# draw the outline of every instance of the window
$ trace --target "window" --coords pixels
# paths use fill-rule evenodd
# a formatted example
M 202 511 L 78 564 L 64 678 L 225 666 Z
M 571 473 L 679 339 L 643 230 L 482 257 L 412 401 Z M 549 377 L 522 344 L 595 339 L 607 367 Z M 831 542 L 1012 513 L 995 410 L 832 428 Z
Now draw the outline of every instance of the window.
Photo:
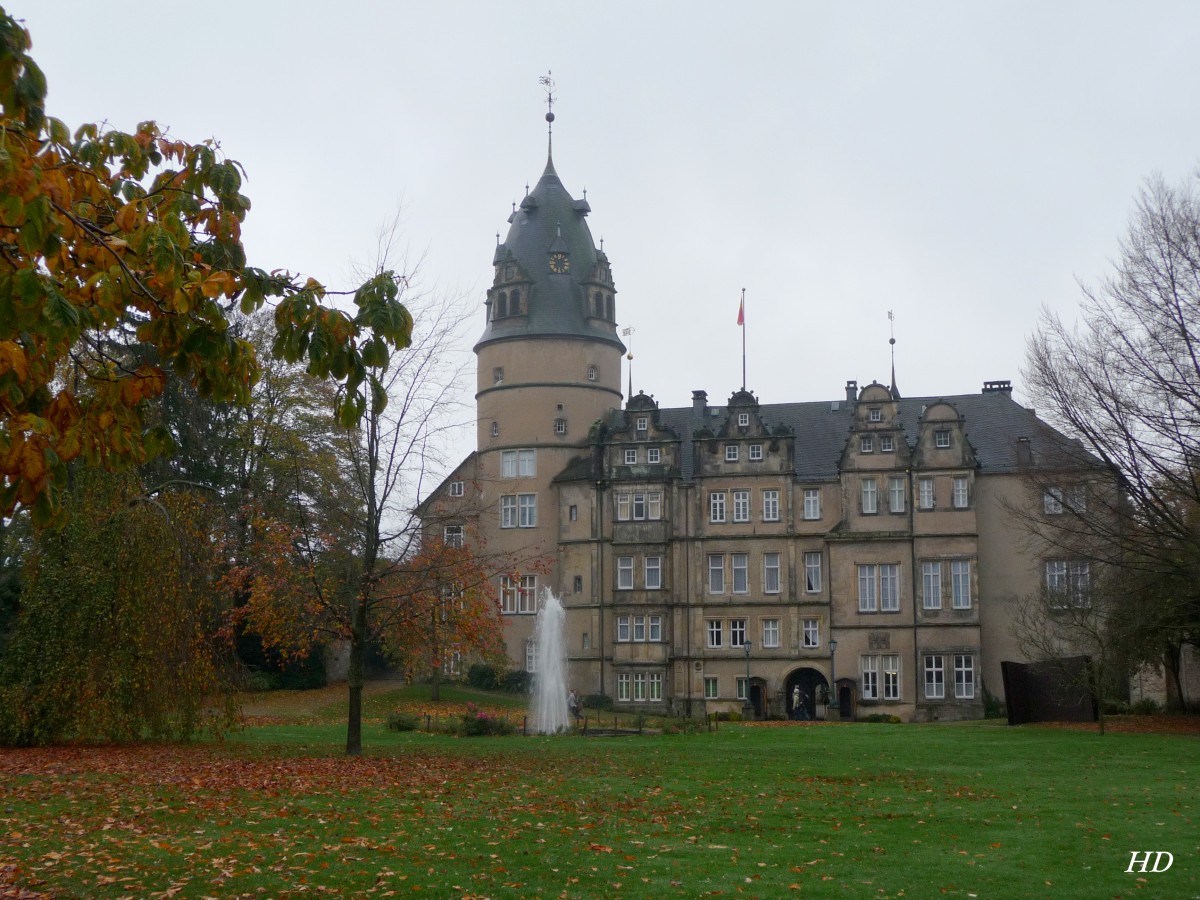
M 714 594 L 723 594 L 725 590 L 724 577 L 724 557 L 720 554 L 710 554 L 708 557 L 708 585 L 709 593 Z
M 880 658 L 883 675 L 883 700 L 900 700 L 900 657 L 896 655 L 885 655 Z
M 618 493 L 615 498 L 616 502 L 616 517 L 618 521 L 628 521 L 631 517 L 631 495 L 627 493 Z
M 582 593 L 583 589 L 583 577 L 578 575 L 573 577 L 573 593 Z
M 532 449 L 523 449 L 519 450 L 502 451 L 501 476 L 505 478 L 522 477 L 532 477 L 536 475 L 536 451 Z
M 862 436 L 860 439 L 860 452 L 865 454 L 874 452 L 874 440 L 873 436 Z
M 802 643 L 804 648 L 812 649 L 820 647 L 820 639 L 819 620 L 815 618 L 802 619 Z
M 617 558 L 617 582 L 616 586 L 618 590 L 630 590 L 634 587 L 633 574 L 633 556 L 622 556 Z
M 663 675 L 660 673 L 649 673 L 648 678 L 648 700 L 651 702 L 660 702 L 663 698 Z
M 648 429 L 649 420 L 647 416 L 638 416 L 636 419 L 635 426 L 637 431 L 647 431 Z
M 656 520 L 661 518 L 662 508 L 662 492 L 619 493 L 615 495 L 617 521 L 640 520 Z
M 731 555 L 732 569 L 732 589 L 733 593 L 748 593 L 749 589 L 748 578 L 748 554 L 742 553 L 735 553 Z
M 924 561 L 922 565 L 923 593 L 924 609 L 935 610 L 941 609 L 941 563 L 936 561 Z
M 779 521 L 780 516 L 779 507 L 779 491 L 775 489 L 763 490 L 763 521 Z
M 633 465 L 637 464 L 638 458 L 638 452 L 637 448 L 626 448 L 624 451 L 624 465 Z
M 1044 512 L 1048 515 L 1058 515 L 1063 513 L 1062 492 L 1060 488 L 1048 488 L 1043 495 Z
M 809 520 L 817 520 L 821 518 L 820 489 L 805 489 L 804 494 L 804 519 Z
M 746 490 L 733 491 L 733 522 L 748 522 L 750 519 L 750 491 Z
M 822 555 L 820 551 L 809 551 L 804 554 L 806 589 L 806 593 L 820 593 L 822 589 Z
M 923 477 L 918 480 L 918 492 L 919 508 L 925 510 L 930 510 L 934 508 L 935 504 L 934 481 L 932 478 Z
M 556 434 L 563 435 L 567 434 L 567 423 L 565 418 L 556 418 L 554 422 L 554 430 Z
M 590 636 L 588 632 L 583 632 L 581 636 L 581 648 L 585 651 L 590 649 Z
M 1088 602 L 1088 591 L 1090 580 L 1090 569 L 1088 561 L 1072 560 L 1054 560 L 1046 562 L 1046 588 L 1052 596 L 1051 604 L 1058 607 L 1075 606 L 1086 606 Z
M 578 509 L 577 505 L 573 504 L 569 506 L 569 521 L 573 522 L 578 520 Z
M 873 700 L 879 698 L 878 677 L 879 660 L 877 656 L 864 656 L 860 658 L 861 678 L 861 695 L 863 700 Z
M 520 586 L 518 594 L 518 611 L 523 614 L 537 614 L 537 575 L 523 575 L 520 579 Z
M 646 625 L 645 616 L 633 616 L 633 640 L 636 642 L 645 642 L 646 638 Z
M 650 616 L 648 619 L 648 640 L 652 642 L 660 642 L 663 640 L 662 631 L 662 616 Z
M 894 452 L 895 447 L 894 442 L 894 437 L 890 435 L 882 435 L 880 438 L 880 452 Z
M 443 539 L 446 546 L 460 548 L 464 546 L 464 526 L 460 524 L 445 526 Z
M 661 557 L 657 556 L 647 556 L 644 561 L 644 585 L 646 590 L 657 590 L 661 588 Z
M 632 507 L 634 520 L 644 520 L 646 517 L 646 495 L 643 493 L 636 493 L 632 495 Z
M 517 494 L 518 506 L 518 526 L 522 528 L 529 528 L 536 527 L 537 521 L 536 494 Z
M 949 448 L 951 445 L 951 436 L 949 430 L 939 430 L 935 432 L 935 447 L 940 448 Z
M 647 518 L 651 520 L 658 520 L 662 518 L 662 492 L 649 492 L 646 494 L 647 510 Z
M 452 481 L 449 485 L 449 495 L 453 497 L 460 497 L 464 495 L 464 481 Z
M 749 413 L 739 413 L 738 418 L 738 423 L 739 427 L 748 427 L 750 423 L 750 417 Z
M 715 491 L 710 494 L 710 522 L 715 523 L 723 523 L 726 519 L 726 514 L 725 510 L 726 504 L 725 492 Z
M 593 382 L 597 381 L 598 377 L 598 370 L 596 366 L 589 366 L 587 369 L 587 380 Z
M 955 689 L 955 699 L 974 699 L 974 665 L 973 656 L 966 654 L 954 654 Z
M 747 679 L 743 676 L 738 676 L 736 679 L 736 700 L 745 700 L 747 696 Z
M 517 598 L 519 582 L 503 574 L 500 578 L 500 600 L 501 610 L 503 614 L 516 614 L 518 609 Z
M 871 408 L 869 411 L 869 421 L 874 422 L 882 422 L 882 410 L 879 408 Z
M 501 384 L 504 380 L 504 371 L 503 367 L 493 367 L 493 380 L 494 384 Z
M 749 461 L 761 461 L 763 458 L 763 446 L 760 444 L 751 444 L 749 447 Z
M 626 673 L 619 673 L 617 676 L 617 697 L 618 701 L 629 701 L 631 692 L 630 690 L 631 680 L 630 674 Z
M 636 702 L 645 702 L 646 698 L 646 673 L 635 673 L 633 676 L 633 700 Z
M 708 620 L 706 624 L 707 636 L 707 644 L 708 648 L 721 648 L 723 645 L 723 632 L 721 620 Z
M 719 682 L 717 676 L 704 676 L 704 695 L 705 699 L 717 699 L 719 696 Z
M 953 560 L 951 564 L 952 594 L 952 604 L 954 609 L 970 609 L 972 604 L 971 587 L 971 573 L 970 560 Z
M 960 476 L 953 478 L 952 504 L 955 509 L 964 509 L 969 507 L 969 482 L 967 477 Z
M 498 421 L 492 421 L 490 428 L 490 432 L 492 437 L 498 437 L 500 433 L 500 427 Z
M 778 648 L 780 645 L 780 620 L 777 618 L 768 618 L 762 620 L 762 633 L 761 646 L 765 648 Z
M 514 528 L 517 524 L 517 510 L 516 495 L 503 495 L 500 499 L 500 528 Z
M 763 592 L 769 594 L 780 593 L 780 552 L 764 552 L 763 557 Z
M 651 448 L 647 448 L 647 462 L 651 464 L 659 464 L 661 461 L 661 452 L 660 448 L 655 447 Z
M 617 642 L 629 642 L 631 638 L 630 617 L 627 615 L 617 616 Z
M 877 512 L 877 495 L 876 482 L 874 478 L 863 478 L 861 486 L 861 509 L 864 514 L 873 514 Z
M 943 657 L 938 655 L 925 656 L 925 686 L 924 690 L 926 699 L 944 699 L 944 664 Z
M 857 565 L 858 578 L 859 612 L 875 612 L 877 608 L 876 581 L 877 568 L 874 564 Z
M 899 570 L 899 564 L 883 564 L 879 566 L 880 580 L 880 608 L 882 612 L 898 612 L 900 591 Z
M 889 500 L 889 510 L 893 513 L 903 513 L 905 510 L 906 496 L 906 486 L 904 477 L 890 477 L 888 482 Z
M 746 619 L 734 619 L 730 621 L 730 647 L 739 648 L 744 646 L 746 642 Z
M 734 462 L 738 461 L 739 455 L 739 450 L 738 445 L 732 444 L 727 444 L 725 447 L 725 462 Z
M 534 638 L 525 639 L 525 668 L 526 672 L 533 673 L 537 673 L 537 661 L 536 642 Z

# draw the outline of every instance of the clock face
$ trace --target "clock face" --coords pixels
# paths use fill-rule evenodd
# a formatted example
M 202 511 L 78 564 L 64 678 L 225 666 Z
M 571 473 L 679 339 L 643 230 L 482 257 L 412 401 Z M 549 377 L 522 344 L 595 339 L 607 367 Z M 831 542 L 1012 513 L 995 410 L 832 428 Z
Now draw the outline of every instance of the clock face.
M 549 268 L 552 273 L 561 274 L 568 272 L 569 268 L 569 260 L 567 254 L 559 252 L 551 254 L 549 258 Z

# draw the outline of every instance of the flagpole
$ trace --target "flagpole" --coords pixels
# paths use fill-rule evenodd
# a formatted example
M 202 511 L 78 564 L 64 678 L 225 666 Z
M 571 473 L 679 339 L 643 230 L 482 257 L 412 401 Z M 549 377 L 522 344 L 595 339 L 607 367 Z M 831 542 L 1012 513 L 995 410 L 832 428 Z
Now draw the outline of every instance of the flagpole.
M 744 310 L 744 304 L 745 288 L 743 288 L 741 294 L 741 301 L 739 315 L 739 321 L 742 331 L 742 390 L 745 391 L 746 387 L 746 334 Z

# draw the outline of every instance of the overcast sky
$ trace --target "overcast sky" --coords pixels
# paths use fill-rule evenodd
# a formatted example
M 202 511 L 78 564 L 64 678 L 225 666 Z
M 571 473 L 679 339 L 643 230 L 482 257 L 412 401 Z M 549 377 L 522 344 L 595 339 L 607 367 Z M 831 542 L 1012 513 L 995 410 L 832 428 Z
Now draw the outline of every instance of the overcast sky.
M 403 205 L 406 241 L 424 259 L 423 287 L 466 296 L 477 312 L 462 352 L 481 334 L 496 233 L 545 164 L 544 94 L 536 79 L 550 69 L 557 84 L 554 160 L 563 183 L 578 198 L 586 187 L 593 236 L 604 239 L 617 284 L 619 328 L 633 326 L 634 384 L 668 406 L 686 406 L 695 387 L 722 404 L 741 384 L 740 290 L 746 288 L 748 387 L 765 402 L 838 398 L 847 379 L 889 381 L 888 310 L 895 311 L 897 380 L 905 397 L 974 392 L 988 379 L 1019 379 L 1026 343 L 1043 305 L 1074 318 L 1082 281 L 1095 283 L 1108 271 L 1138 189 L 1152 172 L 1179 183 L 1200 163 L 1200 3 L 1190 2 L 611 2 L 223 2 L 9 0 L 8 11 L 25 20 L 49 83 L 49 112 L 71 125 L 103 119 L 124 130 L 152 117 L 186 141 L 213 137 L 246 169 L 253 208 L 244 233 L 252 264 L 309 273 L 332 286 L 349 286 L 351 260 L 370 261 L 379 227 Z

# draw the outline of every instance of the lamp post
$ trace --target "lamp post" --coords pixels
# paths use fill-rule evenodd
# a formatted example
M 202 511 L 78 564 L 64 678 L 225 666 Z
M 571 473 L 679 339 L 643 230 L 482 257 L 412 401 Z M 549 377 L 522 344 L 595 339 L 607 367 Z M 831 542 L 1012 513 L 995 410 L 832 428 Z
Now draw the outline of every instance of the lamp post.
M 831 666 L 830 672 L 831 692 L 830 704 L 828 708 L 836 713 L 840 720 L 840 712 L 836 681 L 835 658 L 837 643 L 836 639 L 830 638 L 829 643 Z
M 753 707 L 751 701 L 750 666 L 751 640 L 745 639 L 743 645 L 746 661 L 745 700 L 744 698 L 743 719 L 748 719 L 752 716 Z

